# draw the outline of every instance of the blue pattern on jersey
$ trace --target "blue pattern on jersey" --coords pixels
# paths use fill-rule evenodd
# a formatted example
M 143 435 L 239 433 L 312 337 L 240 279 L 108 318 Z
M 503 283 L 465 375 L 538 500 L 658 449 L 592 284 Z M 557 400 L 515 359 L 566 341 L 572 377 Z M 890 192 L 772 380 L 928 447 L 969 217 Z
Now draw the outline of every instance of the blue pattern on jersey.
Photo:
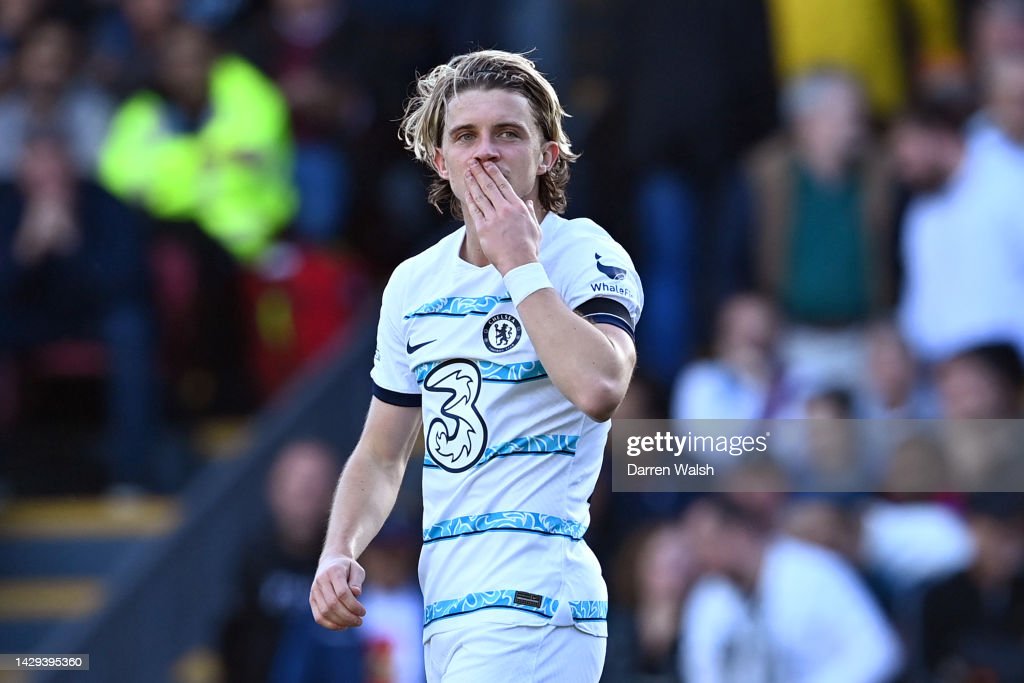
M 581 540 L 587 528 L 577 522 L 546 514 L 523 511 L 506 511 L 464 516 L 442 521 L 423 530 L 423 540 L 424 544 L 492 531 L 505 531 L 533 533 L 554 536 L 561 536 L 576 540 Z
M 403 319 L 409 319 L 415 317 L 436 316 L 463 317 L 469 315 L 485 315 L 489 313 L 499 304 L 512 302 L 510 296 L 500 297 L 489 295 L 478 297 L 443 297 L 423 305 L 411 313 L 405 315 Z
M 548 597 L 536 596 L 541 598 L 539 605 L 516 603 L 516 590 L 501 590 L 471 593 L 458 599 L 444 600 L 429 604 L 424 609 L 424 626 L 441 619 L 491 608 L 505 608 L 528 612 L 546 618 L 552 618 L 560 606 L 560 601 Z M 598 621 L 607 619 L 608 605 L 607 601 L 569 601 L 570 611 L 574 621 Z
M 494 458 L 514 456 L 538 456 L 556 454 L 574 457 L 579 438 L 578 436 L 557 434 L 553 435 L 544 435 L 520 437 L 493 447 L 487 448 L 474 467 L 478 467 Z M 423 466 L 426 468 L 441 469 L 431 458 L 429 454 L 425 454 Z
M 474 361 L 480 370 L 482 382 L 520 383 L 540 379 L 547 377 L 546 371 L 541 362 L 539 360 L 519 363 L 501 364 L 488 361 Z M 439 365 L 441 361 L 423 363 L 415 367 L 414 372 L 420 385 L 433 368 Z
M 607 601 L 570 601 L 571 612 L 575 621 L 602 621 L 607 619 L 608 611 L 608 605 Z

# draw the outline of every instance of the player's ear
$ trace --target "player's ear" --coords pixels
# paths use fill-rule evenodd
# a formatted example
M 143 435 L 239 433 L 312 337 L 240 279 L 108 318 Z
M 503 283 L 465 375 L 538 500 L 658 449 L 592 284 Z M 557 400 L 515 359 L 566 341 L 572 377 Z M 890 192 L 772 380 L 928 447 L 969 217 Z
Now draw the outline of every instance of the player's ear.
M 449 173 L 440 147 L 435 147 L 433 163 L 435 169 L 441 178 L 448 180 L 449 178 Z
M 537 172 L 538 176 L 543 175 L 548 172 L 557 160 L 560 152 L 558 145 L 553 141 L 548 141 L 542 145 L 541 152 L 541 157 L 538 165 Z

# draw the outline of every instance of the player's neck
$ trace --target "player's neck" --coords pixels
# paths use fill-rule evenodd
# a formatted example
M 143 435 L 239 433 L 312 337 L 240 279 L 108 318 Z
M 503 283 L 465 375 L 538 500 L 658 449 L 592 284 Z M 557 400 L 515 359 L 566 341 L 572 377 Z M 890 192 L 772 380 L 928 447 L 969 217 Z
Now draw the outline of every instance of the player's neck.
M 466 235 L 464 240 L 460 249 L 460 257 L 465 261 L 475 266 L 480 267 L 490 265 L 490 261 L 484 253 L 480 245 L 476 229 L 471 220 L 467 218 L 466 223 Z

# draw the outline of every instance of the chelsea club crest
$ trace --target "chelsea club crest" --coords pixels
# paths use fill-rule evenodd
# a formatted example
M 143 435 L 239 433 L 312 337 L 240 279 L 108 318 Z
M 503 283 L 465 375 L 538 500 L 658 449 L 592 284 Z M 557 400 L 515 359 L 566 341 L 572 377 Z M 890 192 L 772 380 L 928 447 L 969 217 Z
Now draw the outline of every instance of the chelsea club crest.
M 522 336 L 522 330 L 520 322 L 513 316 L 508 314 L 496 314 L 487 320 L 483 328 L 483 341 L 488 350 L 494 353 L 501 353 L 507 351 L 515 346 Z

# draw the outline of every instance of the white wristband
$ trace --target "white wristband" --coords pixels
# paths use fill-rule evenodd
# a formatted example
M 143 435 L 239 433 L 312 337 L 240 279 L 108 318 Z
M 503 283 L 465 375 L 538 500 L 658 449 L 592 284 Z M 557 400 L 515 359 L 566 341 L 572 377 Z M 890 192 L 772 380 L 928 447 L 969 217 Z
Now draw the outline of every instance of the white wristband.
M 538 262 L 533 262 L 515 268 L 506 273 L 503 278 L 504 283 L 514 305 L 518 307 L 520 303 L 533 293 L 541 289 L 553 287 L 542 264 Z

